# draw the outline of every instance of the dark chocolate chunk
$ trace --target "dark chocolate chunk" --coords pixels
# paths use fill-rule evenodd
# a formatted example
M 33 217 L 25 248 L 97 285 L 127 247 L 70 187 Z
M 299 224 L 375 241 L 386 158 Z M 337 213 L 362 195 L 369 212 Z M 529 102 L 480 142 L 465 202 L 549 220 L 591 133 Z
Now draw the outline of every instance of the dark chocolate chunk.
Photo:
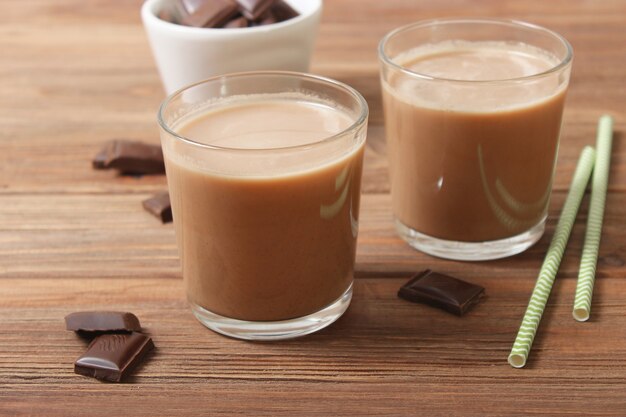
M 285 1 L 279 0 L 272 6 L 270 10 L 277 20 L 279 22 L 285 21 L 295 17 L 299 15 L 297 11 L 296 11 L 288 4 Z
M 213 1 L 211 0 L 178 0 L 178 9 L 183 13 L 190 15 L 192 15 L 196 13 L 204 7 L 206 3 Z
M 244 28 L 248 27 L 249 22 L 248 21 L 245 17 L 241 16 L 233 19 L 226 23 L 223 27 L 224 28 Z
M 67 330 L 83 332 L 125 332 L 140 331 L 141 327 L 138 318 L 133 314 L 129 312 L 103 311 L 86 311 L 71 313 L 65 317 L 66 327 Z
M 112 140 L 105 144 L 101 151 L 94 157 L 93 163 L 93 167 L 97 169 L 116 169 L 125 174 L 156 174 L 165 172 L 164 160 L 161 148 L 159 145 L 148 144 L 136 141 L 122 140 Z
M 255 22 L 255 26 L 268 25 L 279 22 L 278 21 L 277 19 L 271 11 L 269 11 L 263 15 L 258 21 L 259 22 Z
M 147 199 L 142 202 L 144 209 L 153 215 L 158 218 L 164 223 L 172 222 L 172 213 L 170 200 L 168 191 L 157 194 Z
M 182 6 L 178 8 L 183 10 L 183 15 L 181 19 L 181 23 L 188 26 L 212 28 L 220 27 L 227 22 L 237 14 L 239 9 L 237 3 L 233 0 L 179 0 Z
M 462 316 L 473 306 L 478 303 L 484 294 L 484 288 L 480 286 L 457 279 L 453 277 L 428 270 L 415 275 L 411 280 L 401 287 L 398 293 L 399 297 L 412 302 L 422 303 L 437 307 L 457 315 Z
M 242 28 L 252 26 L 267 25 L 287 20 L 299 15 L 288 3 L 282 0 L 175 0 L 169 9 L 165 8 L 158 13 L 159 18 L 174 23 L 189 26 L 211 28 Z
M 248 19 L 253 20 L 257 20 L 268 11 L 270 7 L 274 4 L 275 0 L 236 0 L 239 5 L 240 12 Z
M 90 344 L 87 350 L 81 357 L 76 360 L 74 368 L 75 373 L 96 378 L 102 380 L 114 382 L 119 382 L 127 376 L 138 363 L 142 361 L 148 352 L 155 347 L 150 337 L 142 334 L 133 332 L 129 334 L 105 334 L 97 337 Z
M 111 151 L 112 146 L 112 142 L 108 142 L 95 156 L 92 162 L 92 166 L 96 169 L 107 169 L 109 154 Z

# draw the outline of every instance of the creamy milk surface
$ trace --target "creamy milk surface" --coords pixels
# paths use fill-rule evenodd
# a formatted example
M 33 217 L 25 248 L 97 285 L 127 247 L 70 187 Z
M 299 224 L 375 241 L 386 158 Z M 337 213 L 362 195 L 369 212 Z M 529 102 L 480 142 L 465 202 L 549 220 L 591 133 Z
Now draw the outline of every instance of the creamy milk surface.
M 516 82 L 502 83 L 494 83 L 493 81 L 512 80 L 544 73 L 559 64 L 557 58 L 543 50 L 523 43 L 447 41 L 441 43 L 425 45 L 399 55 L 394 61 L 413 72 L 429 77 L 453 81 L 449 82 L 442 81 L 426 82 L 422 79 L 414 79 L 407 77 L 396 77 L 389 89 L 395 92 L 397 96 L 403 100 L 419 106 L 471 112 L 502 110 L 522 107 L 533 102 L 540 101 L 551 95 L 558 88 L 559 76 L 543 77 L 535 82 L 521 84 Z M 467 81 L 486 83 L 479 89 L 469 85 Z
M 262 149 L 288 147 L 310 144 L 342 131 L 351 125 L 351 119 L 345 113 L 321 104 L 313 104 L 298 100 L 260 99 L 253 96 L 247 100 L 233 105 L 221 107 L 192 119 L 178 127 L 178 133 L 204 144 L 222 147 L 245 149 Z
M 530 76 L 544 72 L 552 68 L 558 63 L 558 59 L 544 50 L 527 44 L 496 41 L 473 42 L 465 41 L 447 41 L 439 43 L 421 46 L 398 56 L 395 60 L 404 67 L 418 73 L 433 77 L 456 80 L 477 81 L 503 80 Z

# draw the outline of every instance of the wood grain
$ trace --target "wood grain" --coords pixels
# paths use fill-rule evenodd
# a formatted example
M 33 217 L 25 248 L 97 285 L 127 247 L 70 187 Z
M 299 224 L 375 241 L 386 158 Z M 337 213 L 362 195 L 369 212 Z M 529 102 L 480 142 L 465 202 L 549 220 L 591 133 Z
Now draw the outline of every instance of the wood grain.
M 378 412 L 398 414 L 450 415 L 459 410 L 461 415 L 480 416 L 487 410 L 497 411 L 492 415 L 513 415 L 522 410 L 525 415 L 583 411 L 596 416 L 588 403 L 601 394 L 607 410 L 619 411 L 626 403 L 619 387 L 625 383 L 624 364 L 614 359 L 626 355 L 624 318 L 626 306 L 620 293 L 621 280 L 601 280 L 596 297 L 603 302 L 594 309 L 594 323 L 583 327 L 571 319 L 570 304 L 574 288 L 573 280 L 560 280 L 551 299 L 526 372 L 511 369 L 504 361 L 525 306 L 525 299 L 532 284 L 531 279 L 473 277 L 473 281 L 490 288 L 488 299 L 462 319 L 431 308 L 400 301 L 394 293 L 405 279 L 358 279 L 353 304 L 343 319 L 324 331 L 301 340 L 279 343 L 247 343 L 224 338 L 207 331 L 195 320 L 182 300 L 182 281 L 176 278 L 133 278 L 111 281 L 96 276 L 76 285 L 75 279 L 6 279 L 5 284 L 11 290 L 1 295 L 4 341 L 0 348 L 0 378 L 4 400 L 1 407 L 11 406 L 25 413 L 44 414 L 52 400 L 59 415 L 77 414 L 76 404 L 98 404 L 106 407 L 100 410 L 90 407 L 89 415 L 109 415 L 107 395 L 132 405 L 134 415 L 163 415 L 184 409 L 186 415 L 206 415 L 207 409 L 216 414 L 288 415 L 298 409 L 306 415 L 369 415 Z M 72 373 L 72 361 L 82 353 L 86 343 L 63 329 L 63 316 L 72 311 L 97 307 L 124 309 L 128 303 L 120 294 L 133 299 L 133 308 L 159 348 L 129 384 L 118 386 L 78 377 Z M 17 297 L 27 291 L 31 299 L 26 303 Z M 590 340 L 603 340 L 604 344 L 593 344 Z
M 218 336 L 199 325 L 185 305 L 172 225 L 162 225 L 142 210 L 141 200 L 166 186 L 164 176 L 126 177 L 90 169 L 90 159 L 106 139 L 123 137 L 159 143 L 155 115 L 163 93 L 138 15 L 141 1 L 32 0 L 0 3 L 0 222 L 0 415 L 53 416 L 295 415 L 550 416 L 626 416 L 626 146 L 626 3 L 622 0 L 569 0 L 510 2 L 494 0 L 385 0 L 327 0 L 311 71 L 347 82 L 365 95 L 371 111 L 365 167 L 354 299 L 348 313 L 331 327 L 306 338 L 280 343 L 247 343 Z M 392 225 L 376 46 L 388 30 L 421 19 L 448 16 L 489 16 L 527 20 L 557 30 L 571 42 L 575 51 L 574 69 L 564 119 L 563 133 L 546 234 L 538 244 L 523 254 L 501 261 L 467 263 L 439 260 L 409 249 L 396 235 Z M 571 308 L 588 207 L 586 196 L 526 369 L 514 370 L 505 362 L 563 201 L 581 147 L 594 143 L 597 117 L 605 112 L 615 116 L 615 137 L 606 214 L 591 322 L 582 324 L 571 319 Z M 72 363 L 85 349 L 85 341 L 64 330 L 63 315 L 81 309 L 116 309 L 136 312 L 158 348 L 127 384 L 106 384 L 73 374 Z M 412 273 L 428 267 L 486 286 L 489 297 L 464 319 L 397 299 L 396 290 Z

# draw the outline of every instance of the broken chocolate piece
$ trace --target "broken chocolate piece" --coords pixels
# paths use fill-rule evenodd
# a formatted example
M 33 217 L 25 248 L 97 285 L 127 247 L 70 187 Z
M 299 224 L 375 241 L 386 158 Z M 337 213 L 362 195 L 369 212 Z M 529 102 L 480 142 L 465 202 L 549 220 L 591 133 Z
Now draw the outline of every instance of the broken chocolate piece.
M 108 162 L 109 154 L 112 148 L 112 142 L 108 142 L 95 156 L 92 162 L 92 166 L 96 169 L 104 169 L 108 168 L 107 166 Z
M 457 315 L 462 316 L 473 306 L 479 302 L 485 291 L 483 287 L 457 279 L 453 277 L 428 270 L 415 275 L 411 280 L 401 287 L 398 293 L 399 297 L 412 302 L 422 303 L 437 307 Z
M 261 17 L 258 22 L 255 22 L 255 25 L 260 25 L 258 26 L 265 25 L 269 25 L 275 23 L 279 22 L 278 21 L 274 14 L 270 11 L 269 11 Z
M 240 7 L 239 6 L 240 11 L 247 19 L 254 20 L 258 19 L 269 10 L 269 8 L 273 5 L 275 0 L 236 0 Z
M 248 27 L 249 22 L 248 21 L 245 17 L 241 16 L 235 18 L 231 20 L 222 27 L 227 28 L 244 28 Z
M 112 140 L 106 144 L 98 154 L 94 157 L 93 166 L 96 169 L 116 169 L 125 174 L 153 174 L 164 173 L 165 169 L 162 151 L 159 145 L 146 144 L 138 141 L 120 140 Z
M 267 25 L 288 20 L 299 15 L 288 3 L 282 0 L 174 0 L 169 7 L 161 10 L 157 14 L 160 19 L 177 24 L 195 27 L 214 28 L 242 28 L 254 26 Z
M 177 4 L 178 10 L 186 14 L 191 15 L 195 14 L 204 7 L 205 3 L 213 1 L 211 0 L 178 0 Z
M 106 334 L 99 336 L 92 341 L 87 350 L 81 357 L 76 360 L 74 368 L 75 373 L 96 378 L 102 380 L 114 382 L 119 382 L 126 377 L 139 362 L 141 362 L 148 352 L 155 347 L 150 337 L 142 334 L 133 332 L 129 334 Z
M 272 6 L 270 10 L 277 20 L 279 22 L 285 21 L 295 17 L 299 15 L 297 11 L 296 11 L 288 4 L 285 1 L 279 0 Z
M 158 218 L 164 223 L 172 222 L 172 213 L 170 200 L 168 191 L 164 192 L 161 192 L 147 199 L 142 202 L 144 209 L 153 215 Z
M 141 327 L 138 318 L 133 314 L 129 312 L 103 311 L 85 311 L 72 313 L 65 317 L 66 329 L 79 332 L 126 332 L 141 331 Z
M 182 6 L 178 8 L 183 10 L 183 15 L 181 19 L 181 23 L 188 26 L 212 28 L 220 27 L 227 22 L 237 14 L 239 8 L 234 0 L 179 0 Z

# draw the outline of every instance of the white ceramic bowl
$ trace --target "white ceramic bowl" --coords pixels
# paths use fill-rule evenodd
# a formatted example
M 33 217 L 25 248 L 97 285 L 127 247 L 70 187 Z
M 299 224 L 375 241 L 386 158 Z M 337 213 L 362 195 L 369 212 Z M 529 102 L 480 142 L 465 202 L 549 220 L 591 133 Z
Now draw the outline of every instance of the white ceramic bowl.
M 141 9 L 142 19 L 165 90 L 169 94 L 186 85 L 217 75 L 235 72 L 263 70 L 280 70 L 304 72 L 308 71 L 312 52 L 321 14 L 322 0 L 286 0 L 300 15 L 286 21 L 269 25 L 246 28 L 220 29 L 188 27 L 161 20 L 157 16 L 162 7 L 168 4 L 172 0 L 146 0 Z

